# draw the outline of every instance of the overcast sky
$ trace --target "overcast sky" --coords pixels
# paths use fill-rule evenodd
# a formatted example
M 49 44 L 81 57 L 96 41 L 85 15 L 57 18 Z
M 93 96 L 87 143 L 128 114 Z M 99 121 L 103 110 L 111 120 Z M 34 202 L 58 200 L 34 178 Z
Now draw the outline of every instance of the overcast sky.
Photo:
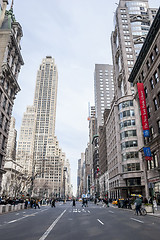
M 21 42 L 22 54 L 25 64 L 21 69 L 18 81 L 21 89 L 16 98 L 13 111 L 13 115 L 16 119 L 16 128 L 19 134 L 23 114 L 26 110 L 26 106 L 33 104 L 35 86 L 37 71 L 42 60 L 48 55 L 54 57 L 58 70 L 59 77 L 58 82 L 57 112 L 56 117 L 56 134 L 60 146 L 65 153 L 70 162 L 71 168 L 71 179 L 75 193 L 77 182 L 77 161 L 81 156 L 81 152 L 84 152 L 88 141 L 88 103 L 94 106 L 94 70 L 95 64 L 112 64 L 111 48 L 110 43 L 110 36 L 113 29 L 113 17 L 116 5 L 120 1 L 108 0 L 29 0 L 25 1 L 19 0 L 14 0 L 14 13 L 17 21 L 21 24 L 23 31 L 23 37 Z M 159 7 L 159 0 L 149 0 L 150 7 Z

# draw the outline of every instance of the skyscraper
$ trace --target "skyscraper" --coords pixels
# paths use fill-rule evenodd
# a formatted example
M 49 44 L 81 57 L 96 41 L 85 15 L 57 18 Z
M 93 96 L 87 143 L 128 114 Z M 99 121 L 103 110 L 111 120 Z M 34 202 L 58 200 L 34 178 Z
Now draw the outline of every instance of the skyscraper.
M 39 69 L 37 73 L 37 77 L 36 84 L 34 100 L 34 105 L 36 112 L 36 124 L 34 144 L 34 160 L 36 163 L 35 168 L 38 173 L 39 171 L 39 177 L 44 178 L 45 178 L 46 172 L 46 168 L 45 164 L 46 154 L 47 145 L 49 137 L 54 137 L 55 133 L 56 106 L 57 100 L 58 75 L 57 68 L 55 64 L 55 60 L 52 57 L 48 56 L 44 59 L 43 59 Z
M 63 185 L 63 169 L 65 162 L 65 155 L 60 148 L 58 141 L 55 135 L 56 106 L 57 100 L 58 75 L 57 68 L 55 64 L 55 60 L 50 56 L 43 59 L 37 73 L 36 85 L 35 89 L 34 102 L 33 106 L 27 107 L 27 110 L 23 117 L 20 136 L 18 144 L 17 159 L 24 166 L 26 174 L 32 176 L 33 181 L 33 185 L 30 191 L 32 195 L 37 195 L 41 197 L 50 197 L 54 195 L 59 196 L 64 193 L 62 192 Z M 69 175 L 69 168 L 67 173 Z
M 27 110 L 26 111 L 23 115 L 22 123 L 21 126 L 20 133 L 17 150 L 17 163 L 18 163 L 23 166 L 24 172 L 27 176 L 32 176 L 33 166 L 33 154 L 34 146 L 35 128 L 35 123 L 36 125 L 35 116 L 35 110 L 34 106 L 27 106 Z
M 105 108 L 109 109 L 111 107 L 111 103 L 113 99 L 114 93 L 113 73 L 113 66 L 108 64 L 95 64 L 94 83 L 95 101 L 95 107 L 97 122 L 97 128 L 99 128 L 99 126 L 102 126 L 104 122 L 103 115 Z

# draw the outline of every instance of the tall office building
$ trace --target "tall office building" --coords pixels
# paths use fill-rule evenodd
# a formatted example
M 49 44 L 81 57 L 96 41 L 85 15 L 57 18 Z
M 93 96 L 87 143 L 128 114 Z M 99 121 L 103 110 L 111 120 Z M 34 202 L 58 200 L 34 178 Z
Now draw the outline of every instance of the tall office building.
M 57 68 L 55 64 L 55 61 L 52 57 L 48 56 L 43 59 L 38 71 L 37 74 L 34 102 L 33 106 L 29 106 L 24 114 L 21 128 L 20 137 L 18 142 L 17 157 L 17 161 L 24 166 L 25 172 L 27 175 L 31 176 L 34 182 L 32 188 L 30 191 L 32 195 L 51 197 L 53 194 L 60 197 L 63 192 L 63 169 L 65 161 L 65 155 L 60 148 L 58 141 L 55 135 L 56 106 L 57 99 L 57 95 L 58 75 Z
M 104 122 L 103 115 L 105 108 L 109 109 L 111 107 L 111 103 L 113 99 L 114 93 L 113 73 L 113 66 L 108 64 L 95 64 L 94 83 L 95 101 L 95 107 L 97 122 L 97 128 L 98 130 L 99 126 L 102 126 Z
M 35 110 L 34 106 L 27 106 L 27 110 L 26 111 L 23 115 L 23 117 L 21 126 L 20 133 L 17 150 L 17 155 L 16 159 L 17 163 L 18 163 L 23 166 L 24 175 L 25 174 L 28 176 L 32 176 L 33 164 L 33 154 L 34 146 L 35 128 L 35 123 L 36 125 L 35 116 Z
M 20 90 L 18 82 L 18 77 L 21 67 L 24 63 L 21 53 L 21 49 L 20 42 L 23 35 L 22 29 L 19 23 L 15 19 L 12 6 L 9 11 L 6 10 L 8 2 L 7 0 L 1 0 L 0 3 L 0 191 L 1 189 L 1 182 L 2 176 L 5 172 L 4 170 L 4 166 L 6 154 L 7 142 L 12 111 L 12 109 L 14 104 L 14 100 L 16 95 Z
M 114 22 L 115 23 L 114 30 L 111 37 L 113 62 L 115 100 L 113 104 L 108 118 L 105 123 L 106 125 L 108 166 L 110 195 L 111 198 L 126 197 L 135 192 L 145 195 L 145 191 L 146 185 L 144 177 L 144 171 L 142 163 L 142 158 L 138 150 L 143 141 L 141 131 L 141 125 L 138 116 L 138 106 L 134 99 L 134 92 L 133 85 L 127 81 L 131 71 L 150 27 L 157 11 L 156 9 L 150 9 L 147 0 L 140 0 L 136 1 L 132 0 L 120 0 L 115 13 Z
M 55 133 L 56 106 L 57 100 L 57 95 L 58 75 L 57 68 L 55 64 L 55 61 L 52 57 L 48 56 L 44 59 L 43 59 L 39 69 L 37 73 L 37 77 L 36 84 L 34 100 L 34 106 L 36 110 L 36 124 L 34 144 L 34 155 L 35 167 L 36 171 L 40 173 L 39 176 L 41 178 L 45 178 L 46 176 L 46 151 L 48 139 L 54 137 Z
M 137 0 L 139 1 L 131 0 L 120 0 L 114 18 L 115 29 L 112 33 L 112 45 L 113 59 L 115 78 L 114 84 L 115 88 L 115 95 L 116 99 L 123 96 L 128 94 L 132 94 L 133 92 L 132 84 L 128 83 L 128 78 L 132 69 L 136 59 L 143 44 L 147 34 L 149 30 L 149 28 L 152 23 L 158 9 L 150 9 L 148 4 L 148 0 Z

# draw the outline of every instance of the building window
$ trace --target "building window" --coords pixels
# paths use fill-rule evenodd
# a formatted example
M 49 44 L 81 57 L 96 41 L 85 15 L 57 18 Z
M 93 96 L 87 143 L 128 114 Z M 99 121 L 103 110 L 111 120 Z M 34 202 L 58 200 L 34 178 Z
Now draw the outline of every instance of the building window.
M 154 51 L 157 56 L 158 52 L 158 49 L 157 45 L 156 46 L 155 44 Z
M 156 168 L 158 167 L 158 160 L 156 152 L 152 152 L 153 160 L 155 169 Z
M 122 165 L 122 171 L 124 172 L 135 171 L 139 171 L 140 169 L 140 163 L 132 163 L 128 164 Z
M 151 89 L 154 89 L 154 83 L 152 77 L 150 80 Z
M 157 71 L 154 73 L 155 84 L 156 82 L 156 85 L 159 81 L 159 79 Z
M 125 152 L 127 153 L 123 153 L 122 156 L 122 161 L 127 161 L 129 159 L 134 159 L 139 157 L 139 156 L 138 152 Z
M 2 166 L 3 156 L 4 155 L 0 154 L 0 169 Z
M 152 152 L 152 160 L 151 161 L 147 161 L 148 163 L 147 170 L 153 169 L 158 167 L 158 158 L 156 152 Z
M 151 114 L 150 106 L 147 106 L 147 113 L 149 119 L 150 117 L 150 112 Z
M 143 80 L 144 78 L 144 72 L 142 70 L 141 74 Z
M 4 151 L 5 145 L 5 141 L 6 139 L 3 135 L 2 144 L 2 148 Z
M 160 135 L 160 120 L 157 121 L 158 131 Z
M 132 140 L 134 141 L 127 141 L 122 143 L 121 146 L 121 150 L 125 150 L 125 149 L 133 147 L 137 147 L 138 145 L 138 144 L 137 140 Z
M 141 184 L 141 178 L 131 178 L 126 180 L 126 185 L 129 186 L 138 186 L 136 185 L 140 186 Z
M 146 64 L 147 66 L 148 71 L 150 67 L 150 63 L 149 60 L 147 60 Z
M 150 127 L 150 136 L 153 137 L 154 131 L 153 127 Z
M 126 108 L 132 106 L 133 106 L 133 102 L 134 101 L 131 100 L 123 102 L 118 105 L 119 109 L 120 110 L 124 108 Z
M 128 46 L 132 44 L 131 43 L 130 41 L 125 41 L 125 45 L 127 46 L 128 44 Z
M 157 96 L 158 96 L 159 105 L 160 107 L 160 91 Z
M 153 100 L 155 108 L 155 111 L 158 110 L 158 103 L 156 98 L 153 99 Z
M 146 99 L 148 95 L 147 88 L 147 87 L 144 88 L 145 93 L 145 97 Z
M 4 111 L 6 106 L 7 100 L 7 99 L 8 98 L 4 97 L 3 106 Z
M 151 63 L 153 63 L 154 59 L 154 56 L 152 52 L 150 56 Z
M 132 48 L 130 47 L 126 47 L 126 52 L 132 52 Z
M 125 131 L 121 133 L 120 134 L 120 138 L 121 140 L 129 137 L 137 136 L 136 131 L 137 130 L 127 130 L 129 131 Z

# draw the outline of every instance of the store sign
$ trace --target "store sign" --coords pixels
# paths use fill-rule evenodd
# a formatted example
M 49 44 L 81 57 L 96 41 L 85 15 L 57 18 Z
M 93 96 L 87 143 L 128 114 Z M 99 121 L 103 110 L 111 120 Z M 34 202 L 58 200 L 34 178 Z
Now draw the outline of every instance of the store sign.
M 152 157 L 150 147 L 143 147 L 144 154 L 145 156 L 145 160 L 152 160 Z
M 145 96 L 144 87 L 143 83 L 137 83 L 137 86 L 139 98 L 140 106 L 141 114 L 142 124 L 144 137 L 150 137 L 149 128 L 148 118 L 147 113 L 146 103 Z

